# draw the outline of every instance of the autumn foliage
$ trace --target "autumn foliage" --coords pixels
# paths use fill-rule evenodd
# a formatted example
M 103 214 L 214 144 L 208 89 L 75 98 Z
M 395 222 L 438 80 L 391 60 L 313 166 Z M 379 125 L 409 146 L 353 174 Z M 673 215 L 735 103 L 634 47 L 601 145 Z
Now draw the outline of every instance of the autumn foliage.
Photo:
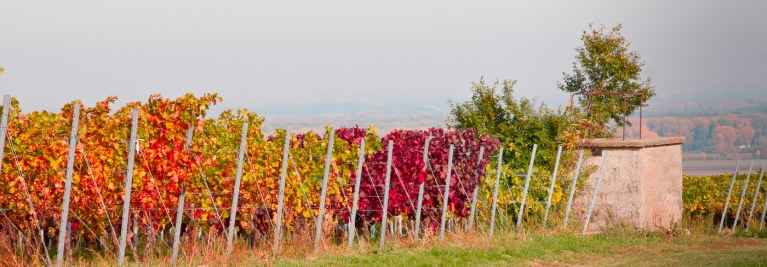
M 116 241 L 121 219 L 132 109 L 139 111 L 135 164 L 132 173 L 131 217 L 144 232 L 155 233 L 168 232 L 173 227 L 178 200 L 182 190 L 186 195 L 183 228 L 222 231 L 229 216 L 235 216 L 239 232 L 268 235 L 276 212 L 285 130 L 279 130 L 267 136 L 259 129 L 265 118 L 247 110 L 225 110 L 212 119 L 206 116 L 210 107 L 222 100 L 217 94 L 208 94 L 198 97 L 188 94 L 174 100 L 155 95 L 145 103 L 133 102 L 114 110 L 115 97 L 108 98 L 92 107 L 85 107 L 78 101 L 67 104 L 57 113 L 42 111 L 23 113 L 14 98 L 10 111 L 0 190 L 0 204 L 8 221 L 31 237 L 38 227 L 46 232 L 45 238 L 54 238 L 60 220 L 65 178 L 66 158 L 74 105 L 79 105 L 81 110 L 74 167 L 70 213 L 74 239 Z M 433 222 L 440 212 L 450 145 L 455 147 L 448 209 L 457 217 L 467 217 L 474 188 L 481 185 L 490 156 L 498 147 L 497 140 L 476 134 L 473 130 L 457 131 L 441 129 L 417 130 L 396 130 L 380 138 L 374 128 L 327 128 L 324 134 L 311 132 L 291 134 L 284 216 L 288 230 L 317 219 L 329 132 L 334 130 L 335 136 L 325 209 L 327 216 L 340 224 L 349 220 L 361 138 L 366 140 L 365 161 L 361 183 L 358 220 L 362 224 L 380 222 L 388 141 L 394 142 L 388 212 L 392 215 L 414 216 L 419 183 L 425 183 L 423 220 Z M 243 122 L 248 124 L 238 214 L 230 213 Z M 428 162 L 423 161 L 424 143 L 429 139 Z M 191 142 L 187 145 L 187 131 L 193 129 Z M 484 147 L 484 155 L 479 159 L 480 147 Z

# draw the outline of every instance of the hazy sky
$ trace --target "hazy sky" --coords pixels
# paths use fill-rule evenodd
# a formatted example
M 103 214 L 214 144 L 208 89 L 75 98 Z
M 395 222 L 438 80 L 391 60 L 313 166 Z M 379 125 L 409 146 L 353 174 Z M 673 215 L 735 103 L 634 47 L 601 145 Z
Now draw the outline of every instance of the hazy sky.
M 644 74 L 653 79 L 660 99 L 676 92 L 727 92 L 736 89 L 767 93 L 767 1 L 509 1 L 142 1 L 20 1 L 0 0 L 0 64 L 6 71 L 0 78 L 0 92 L 18 97 L 26 111 L 40 108 L 56 110 L 66 102 L 79 98 L 89 104 L 113 94 L 123 101 L 144 100 L 153 92 L 174 97 L 186 92 L 219 92 L 224 98 L 223 107 L 244 107 L 263 112 L 278 111 L 280 107 L 301 108 L 302 112 L 325 112 L 324 107 L 349 107 L 386 106 L 402 102 L 415 106 L 444 108 L 448 100 L 461 101 L 468 97 L 471 82 L 483 76 L 487 79 L 518 79 L 517 95 L 537 98 L 551 104 L 564 103 L 567 97 L 556 88 L 556 83 L 571 66 L 581 32 L 589 23 L 611 25 L 622 22 L 624 34 L 647 63 Z

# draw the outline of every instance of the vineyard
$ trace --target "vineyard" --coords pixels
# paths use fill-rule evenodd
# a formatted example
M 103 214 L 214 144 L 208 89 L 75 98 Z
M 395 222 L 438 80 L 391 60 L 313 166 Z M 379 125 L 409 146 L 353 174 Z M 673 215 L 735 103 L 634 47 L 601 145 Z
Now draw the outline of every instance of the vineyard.
M 732 225 L 733 229 L 739 225 L 747 229 L 751 227 L 758 229 L 763 229 L 767 210 L 767 190 L 763 184 L 764 172 L 767 162 L 759 169 L 752 160 L 747 172 L 739 168 L 744 167 L 739 160 L 733 175 L 720 175 L 704 177 L 683 177 L 684 191 L 683 190 L 684 212 L 691 219 L 708 220 L 721 231 L 723 227 Z
M 2 161 L 0 192 L 0 229 L 6 242 L 16 248 L 11 253 L 24 262 L 59 266 L 65 260 L 95 253 L 118 262 L 170 255 L 172 265 L 210 247 L 217 253 L 230 254 L 235 247 L 259 248 L 277 256 L 291 246 L 307 247 L 314 252 L 335 246 L 351 247 L 362 238 L 385 248 L 387 235 L 395 239 L 443 239 L 447 231 L 492 235 L 494 231 L 521 231 L 527 226 L 566 227 L 574 194 L 584 186 L 582 179 L 594 169 L 580 165 L 585 155 L 566 144 L 557 148 L 502 146 L 497 139 L 476 134 L 473 130 L 433 129 L 423 130 L 395 130 L 380 137 L 372 127 L 326 128 L 325 133 L 292 133 L 283 129 L 268 134 L 260 131 L 264 118 L 247 110 L 226 110 L 214 118 L 207 117 L 208 109 L 222 100 L 216 93 L 197 97 L 190 94 L 173 100 L 154 95 L 146 103 L 134 102 L 114 110 L 114 97 L 87 108 L 77 101 L 65 105 L 58 114 L 42 111 L 22 113 L 16 99 L 5 97 L 0 146 Z M 694 216 L 712 216 L 723 209 L 724 199 L 708 192 L 726 192 L 718 178 L 707 179 L 685 178 L 685 213 Z M 536 166 L 535 159 L 541 150 L 556 157 Z M 508 159 L 503 150 L 529 153 L 529 158 Z M 759 188 L 750 191 L 756 204 Z M 525 160 L 526 170 L 513 168 Z

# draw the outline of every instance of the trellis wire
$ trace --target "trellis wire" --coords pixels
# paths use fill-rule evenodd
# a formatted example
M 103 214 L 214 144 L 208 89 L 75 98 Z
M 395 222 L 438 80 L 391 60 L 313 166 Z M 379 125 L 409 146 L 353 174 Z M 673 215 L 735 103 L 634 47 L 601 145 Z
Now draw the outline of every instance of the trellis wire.
M 163 208 L 164 215 L 168 218 L 170 225 L 171 223 L 171 227 L 174 227 L 173 219 L 170 215 L 169 210 L 165 204 L 162 192 L 158 186 L 158 184 L 154 178 L 154 176 L 152 173 L 151 169 L 149 168 L 148 161 L 146 158 L 144 153 L 139 151 L 139 155 L 140 155 L 143 161 L 144 168 L 147 170 L 147 174 L 149 175 L 150 180 L 154 187 L 160 203 Z M 138 142 L 137 145 L 138 147 Z
M 102 196 L 101 191 L 98 185 L 94 175 L 87 156 L 87 151 L 81 141 L 79 141 L 81 149 L 82 156 L 86 165 L 88 172 L 97 194 L 97 196 L 101 204 L 110 227 L 111 232 L 113 236 L 114 242 L 117 242 L 118 240 L 113 223 L 109 215 L 109 211 L 106 205 Z M 114 253 L 112 253 L 115 257 Z
M 401 177 L 399 170 L 396 166 L 393 166 L 394 173 L 397 177 L 400 184 L 403 188 L 407 188 Z M 416 208 L 411 198 L 409 192 L 408 194 L 407 190 L 403 190 L 408 200 L 408 202 L 407 202 L 414 211 Z
M 3 118 L 0 120 L 4 121 L 3 125 L 3 145 L 5 142 L 6 133 L 11 141 L 9 143 L 13 160 L 16 165 L 16 171 L 18 171 L 22 187 L 27 198 L 27 202 L 29 206 L 29 210 L 35 223 L 35 227 L 40 235 L 40 242 L 43 246 L 44 253 L 45 257 L 43 259 L 48 266 L 52 265 L 50 256 L 48 250 L 48 246 L 44 243 L 45 237 L 43 231 L 40 227 L 40 223 L 37 219 L 37 212 L 35 211 L 35 207 L 32 202 L 32 196 L 29 192 L 26 180 L 24 177 L 24 173 L 21 169 L 21 164 L 19 164 L 19 160 L 13 145 L 13 137 L 7 133 L 8 125 L 8 116 L 10 111 L 4 108 L 8 107 L 10 110 L 10 96 L 6 95 L 3 101 Z M 2 157 L 0 157 L 0 164 L 2 161 Z
M 14 162 L 16 166 L 16 171 L 18 172 L 21 184 L 24 191 L 29 209 L 35 223 L 35 227 L 40 236 L 40 242 L 42 246 L 45 253 L 45 257 L 43 259 L 48 266 L 52 266 L 52 264 L 49 253 L 49 245 L 43 241 L 45 238 L 43 230 L 41 229 L 36 210 L 27 184 L 26 179 L 20 164 L 13 142 L 13 137 L 9 133 L 8 138 L 12 141 L 8 143 L 11 150 Z
M 10 108 L 11 97 L 8 95 L 4 95 L 2 114 L 0 120 L 0 173 L 2 173 L 2 162 L 4 158 L 4 153 L 8 124 L 8 119 Z M 31 212 L 35 221 L 36 228 L 40 234 L 41 240 L 44 250 L 44 257 L 41 257 L 49 267 L 51 263 L 48 253 L 47 245 L 43 242 L 44 238 L 40 229 L 39 223 L 37 220 L 36 213 L 32 204 L 28 189 L 26 187 L 25 179 L 23 179 L 23 173 L 18 164 L 16 164 L 20 177 L 21 177 L 30 207 Z M 9 142 L 13 156 L 14 162 L 18 162 L 13 147 L 13 141 Z M 8 220 L 14 228 L 18 229 L 12 221 L 7 216 L 3 210 L 3 214 Z M 18 233 L 21 233 L 20 229 Z
M 8 216 L 5 212 L 5 209 L 0 209 L 0 214 L 2 214 L 6 219 L 14 230 L 15 231 L 17 232 L 19 236 L 18 237 L 19 243 L 23 242 L 27 244 L 27 245 L 31 247 L 33 246 L 30 239 L 24 239 L 21 235 L 21 230 Z M 45 261 L 45 256 L 40 253 L 39 250 L 35 250 L 36 254 Z M 21 240 L 23 239 L 24 241 Z
M 255 180 L 255 184 L 257 191 L 258 195 L 261 200 L 262 205 L 264 205 L 264 206 L 260 208 L 266 208 L 267 203 L 263 195 L 260 184 L 256 181 Z M 246 149 L 245 156 L 246 160 L 248 161 L 248 165 L 249 167 L 253 167 L 254 163 L 253 165 L 250 155 L 249 157 L 249 153 Z M 268 220 L 271 227 L 274 227 L 272 220 Z
M 72 216 L 78 220 L 91 234 L 93 234 L 97 241 L 104 247 L 106 251 L 110 253 L 113 257 L 116 256 L 112 250 L 112 249 L 107 248 L 106 244 L 102 241 L 103 240 L 97 236 L 92 230 L 76 213 L 77 212 L 72 211 Z
M 454 146 L 451 145 L 450 153 L 447 168 L 448 170 L 443 185 L 435 179 L 436 186 L 442 196 L 442 217 L 440 235 L 440 240 L 444 239 L 445 229 L 448 229 L 447 215 L 449 203 L 448 199 L 451 188 L 451 179 L 459 179 L 456 181 L 461 188 L 465 193 L 472 192 L 470 212 L 466 227 L 468 231 L 472 230 L 475 223 L 480 224 L 479 227 L 483 227 L 482 223 L 487 223 L 486 210 L 485 204 L 479 204 L 478 196 L 479 189 L 476 185 L 474 188 L 465 188 L 461 176 L 461 172 L 472 171 L 460 168 L 464 165 L 453 166 L 453 152 Z M 226 229 L 227 235 L 227 254 L 232 254 L 235 227 L 234 222 L 238 212 L 244 208 L 237 205 L 239 193 L 238 187 L 240 186 L 242 177 L 242 169 L 243 161 L 247 156 L 244 151 L 247 146 L 246 138 L 247 136 L 247 122 L 243 126 L 243 130 L 238 160 L 233 203 L 230 207 L 232 211 L 230 214 L 229 225 Z M 391 172 L 393 167 L 399 183 L 404 187 L 406 187 L 402 176 L 398 168 L 394 165 L 392 157 L 392 150 L 393 142 L 390 140 L 387 158 L 386 184 L 383 185 L 384 190 L 382 208 L 382 217 L 380 235 L 380 246 L 384 246 L 385 242 L 386 228 L 393 226 L 388 223 L 388 203 L 391 186 Z M 319 214 L 316 218 L 314 217 L 316 229 L 315 236 L 314 250 L 318 251 L 322 235 L 322 222 L 324 218 L 327 193 L 327 184 L 329 181 L 329 170 L 331 169 L 333 149 L 334 132 L 331 131 L 329 143 L 327 148 L 328 152 L 326 156 L 322 190 L 320 202 L 318 209 Z M 288 165 L 291 160 L 289 144 L 290 136 L 286 130 L 286 139 L 282 165 L 283 173 L 280 178 L 280 198 L 278 202 L 277 216 L 271 219 L 278 225 L 271 224 L 275 231 L 275 239 L 274 248 L 275 252 L 279 251 L 279 242 L 282 237 L 281 229 L 282 225 L 284 206 L 284 194 Z M 365 142 L 363 138 L 361 142 L 359 150 L 359 161 L 357 167 L 353 202 L 351 207 L 345 207 L 351 211 L 350 222 L 347 229 L 347 246 L 351 247 L 356 234 L 355 221 L 359 208 L 358 203 L 359 199 L 360 183 L 362 179 L 362 168 L 364 168 L 364 158 Z M 186 192 L 186 188 L 182 184 L 176 215 L 173 219 L 168 213 L 170 209 L 163 207 L 163 210 L 171 220 L 170 225 L 174 229 L 173 246 L 173 255 L 171 259 L 171 265 L 175 265 L 177 261 L 180 236 L 182 229 L 183 216 L 186 211 L 184 204 L 187 193 L 196 194 L 193 192 Z M 71 184 L 72 166 L 67 166 L 67 180 L 64 191 L 64 199 L 62 205 L 62 222 L 59 226 L 58 244 L 59 248 L 57 252 L 57 265 L 60 265 L 64 258 L 62 246 L 66 242 L 67 228 L 70 225 L 67 223 L 69 211 L 66 204 L 70 196 Z M 136 153 L 140 153 L 136 148 L 136 133 L 137 123 L 133 123 L 131 130 L 131 138 L 129 142 L 129 166 L 126 170 L 126 195 L 124 196 L 123 213 L 131 214 L 130 204 L 133 162 Z M 488 233 L 492 235 L 496 225 L 497 210 L 499 205 L 498 192 L 501 188 L 500 179 L 503 170 L 502 166 L 503 160 L 503 148 L 500 148 L 497 159 L 498 161 L 495 185 L 493 189 L 492 203 Z M 518 231 L 521 226 L 520 222 L 523 220 L 527 199 L 527 194 L 530 189 L 530 180 L 534 177 L 532 171 L 536 157 L 537 145 L 534 145 L 527 174 L 525 176 L 525 184 L 522 193 L 522 201 L 515 226 Z M 417 240 L 422 229 L 420 227 L 423 204 L 425 182 L 419 184 L 419 194 L 417 202 L 418 206 L 414 207 L 410 194 L 406 191 L 405 193 L 411 208 L 415 208 L 416 214 L 416 219 L 411 222 L 415 224 L 413 234 L 413 238 Z M 546 211 L 543 222 L 545 228 L 547 223 L 550 210 L 552 204 L 552 196 L 556 182 L 562 150 L 562 147 L 558 147 L 557 155 L 553 173 L 552 172 L 546 203 Z M 566 226 L 573 197 L 579 174 L 583 156 L 583 151 L 581 150 L 579 155 L 578 164 L 576 168 L 576 173 L 572 180 L 569 200 L 564 223 Z M 71 165 L 74 162 L 73 155 L 80 139 L 76 138 L 76 127 L 77 119 L 73 118 L 73 127 L 72 132 L 73 138 L 70 138 L 70 158 L 67 165 Z M 434 175 L 434 171 L 428 158 L 429 146 L 429 140 L 427 139 L 424 146 L 424 172 L 428 167 Z M 121 229 L 121 250 L 119 255 L 115 254 L 118 258 L 119 264 L 124 264 L 125 248 L 123 244 L 126 237 L 124 229 Z M 749 221 L 752 217 L 756 209 L 756 200 L 758 196 L 763 173 L 763 169 L 762 171 L 749 214 Z M 393 225 L 401 234 L 403 225 L 401 215 L 396 218 L 397 222 Z M 742 195 L 736 215 L 736 226 L 742 208 L 745 194 L 745 191 Z M 215 203 L 212 193 L 204 179 L 207 192 L 211 199 L 214 205 L 213 209 L 217 211 L 218 208 Z M 146 237 L 159 235 L 149 227 L 145 235 Z M 188 129 L 187 150 L 193 133 L 193 129 Z M 482 161 L 484 147 L 480 147 L 478 159 L 478 163 Z M 99 195 L 101 194 L 96 181 L 91 173 L 91 177 Z M 381 201 L 381 195 L 378 195 L 377 187 L 381 185 L 374 185 L 372 189 L 375 189 L 378 200 Z M 107 213 L 110 213 L 100 195 L 99 197 L 102 205 Z M 266 202 L 263 195 L 258 187 L 259 193 L 262 202 L 266 207 Z M 1 126 L 3 129 L 3 135 L 6 135 L 7 121 Z M 190 214 L 191 221 L 199 226 L 194 216 Z M 164 241 L 168 240 L 161 237 L 160 240 L 165 246 L 171 247 Z M 749 171 L 749 175 L 745 183 L 744 192 L 748 184 L 751 171 Z M 134 115 L 133 120 L 137 121 L 137 110 L 133 110 Z M 345 185 L 339 179 L 338 181 L 342 191 Z M 78 220 L 83 221 L 72 210 L 71 215 L 75 216 Z M 594 204 L 593 199 L 589 208 L 591 214 Z M 121 223 L 125 225 L 130 224 L 128 220 L 124 219 Z M 96 235 L 88 226 L 83 223 L 87 230 Z M 83 147 L 83 155 L 88 166 L 85 150 Z M 142 217 L 141 223 L 149 224 L 148 219 L 144 220 Z M 97 241 L 105 246 L 101 239 L 97 235 Z M 594 192 L 598 192 L 599 180 L 598 181 Z M 600 180 L 604 171 L 600 169 Z M 162 196 L 158 189 L 158 197 L 162 199 Z M 75 111 L 73 117 L 76 117 L 79 112 Z M 382 164 L 379 162 L 372 162 L 369 164 Z M 603 169 L 606 161 L 606 154 L 603 163 Z M 445 165 L 434 165 L 441 168 Z M 205 179 L 201 169 L 201 177 Z M 586 222 L 587 226 L 590 214 L 587 218 Z M 141 210 L 145 213 L 148 215 L 147 210 Z M 139 225 L 134 221 L 133 226 Z M 532 190 L 537 190 L 537 186 L 535 186 Z M 251 206 L 247 206 L 248 209 L 254 208 Z M 111 228 L 114 236 L 114 227 Z M 306 191 L 303 196 L 307 198 Z M 515 191 L 519 186 L 514 186 Z M 503 202 L 508 206 L 513 205 Z M 456 177 L 452 178 L 454 172 Z M 267 208 L 265 207 L 254 207 L 256 208 Z M 453 191 L 459 188 L 452 188 Z M 4 143 L 6 138 L 2 138 Z M 248 161 L 252 165 L 248 156 Z M 312 207 L 308 201 L 306 203 Z M 295 173 L 300 176 L 299 172 Z M 349 193 L 345 191 L 341 193 Z M 146 164 L 146 157 L 144 161 Z M 192 209 L 195 210 L 194 205 Z M 111 250 L 110 253 L 114 254 Z
M 466 189 L 461 178 L 461 173 L 459 169 L 457 168 L 456 167 L 453 171 L 453 173 L 455 173 L 456 178 L 456 182 L 460 188 L 459 193 L 462 189 L 467 195 L 469 191 L 467 190 Z M 453 217 L 452 219 L 451 217 L 451 223 L 455 222 L 454 221 Z M 468 224 L 467 226 L 467 230 L 468 228 Z
M 304 199 L 304 204 L 307 211 L 309 211 L 311 220 L 316 224 L 317 218 L 313 213 L 312 210 L 312 204 L 309 198 L 306 190 L 304 186 L 304 180 L 297 167 L 297 163 L 293 160 L 293 156 L 289 153 L 288 154 L 288 159 L 289 163 L 292 163 L 294 173 L 298 179 L 298 183 L 297 183 Z
M 511 219 L 510 219 L 503 215 L 508 215 L 509 207 L 509 203 L 504 203 L 503 205 L 502 214 L 500 211 L 499 214 L 500 222 L 504 229 L 507 229 L 509 225 L 513 228 L 515 222 L 512 217 Z M 501 189 L 505 192 L 509 192 L 509 195 L 511 195 L 511 187 L 508 180 L 504 180 L 499 189 Z
M 154 241 L 156 235 L 156 231 L 152 226 L 151 222 L 149 222 L 150 217 L 147 211 L 148 210 L 143 210 L 144 214 L 144 217 L 143 216 L 141 221 L 147 229 L 148 229 L 152 236 Z M 172 249 L 171 245 L 168 244 L 164 239 L 160 238 L 160 242 L 167 247 L 167 248 Z M 143 219 L 144 218 L 146 218 L 146 220 Z
M 767 215 L 767 193 L 765 196 L 765 200 L 763 206 L 762 214 L 760 219 L 759 230 L 761 230 L 763 229 L 763 225 L 765 220 L 765 215 Z
M 207 193 L 210 200 L 213 208 L 216 215 L 216 219 L 220 221 L 222 220 L 222 218 L 218 209 L 214 198 L 213 197 L 212 192 L 208 184 L 207 179 L 201 166 L 200 167 L 199 172 Z M 197 156 L 201 157 L 201 154 Z

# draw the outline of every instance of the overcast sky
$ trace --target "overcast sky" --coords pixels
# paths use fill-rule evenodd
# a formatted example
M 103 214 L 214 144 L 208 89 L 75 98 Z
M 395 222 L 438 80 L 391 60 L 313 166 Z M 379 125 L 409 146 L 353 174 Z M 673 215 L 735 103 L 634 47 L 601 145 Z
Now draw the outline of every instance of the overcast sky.
M 487 79 L 518 79 L 517 95 L 536 98 L 556 106 L 568 98 L 556 88 L 556 83 L 571 67 L 582 30 L 592 23 L 610 26 L 622 22 L 625 35 L 646 62 L 644 75 L 653 79 L 660 99 L 676 92 L 727 92 L 732 89 L 767 92 L 767 1 L 532 1 L 149 1 L 22 1 L 0 0 L 0 64 L 6 71 L 0 78 L 0 92 L 18 97 L 26 111 L 41 109 L 56 110 L 72 99 L 83 99 L 87 105 L 111 95 L 118 95 L 122 101 L 146 100 L 153 92 L 174 97 L 186 92 L 219 92 L 224 98 L 223 107 L 244 107 L 263 112 L 277 111 L 282 107 L 303 107 L 302 112 L 324 112 L 322 107 L 335 106 L 365 107 L 394 105 L 400 102 L 415 106 L 445 108 L 448 100 L 463 101 L 469 96 L 470 83 L 483 76 Z

